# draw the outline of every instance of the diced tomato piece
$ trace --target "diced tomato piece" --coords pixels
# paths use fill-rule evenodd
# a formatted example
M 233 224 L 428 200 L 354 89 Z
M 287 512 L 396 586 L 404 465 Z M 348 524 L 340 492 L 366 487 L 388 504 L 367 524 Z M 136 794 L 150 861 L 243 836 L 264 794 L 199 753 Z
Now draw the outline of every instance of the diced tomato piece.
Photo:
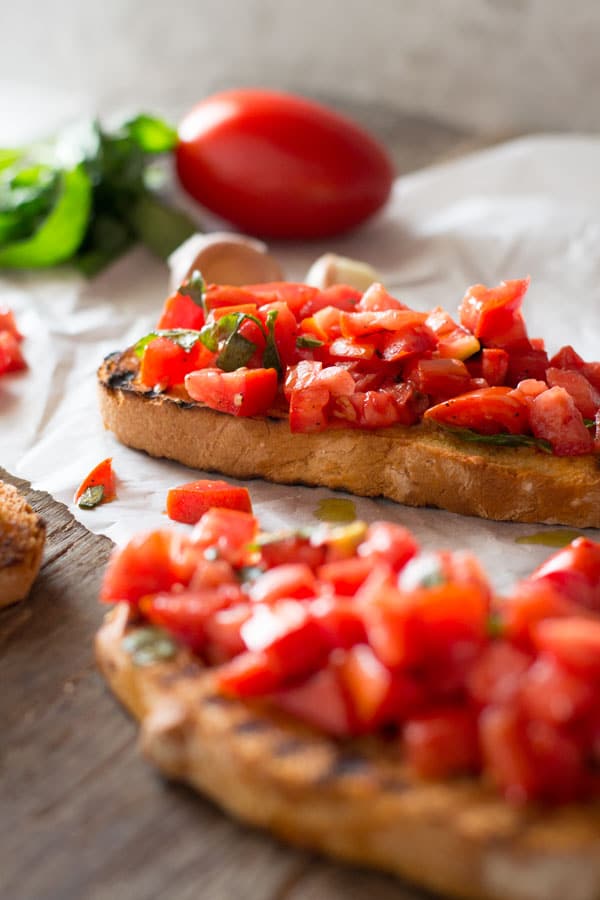
M 331 396 L 345 396 L 353 393 L 355 389 L 355 382 L 350 372 L 340 366 L 324 366 L 320 361 L 301 360 L 297 365 L 288 368 L 284 386 L 285 395 L 290 399 L 294 393 L 298 394 L 311 387 L 325 388 Z
M 268 694 L 280 687 L 280 675 L 272 668 L 271 663 L 266 653 L 244 652 L 219 668 L 216 673 L 216 684 L 226 694 L 242 698 L 261 696 Z
M 317 432 L 325 430 L 328 424 L 328 417 L 326 413 L 326 408 L 330 398 L 330 394 L 327 388 L 317 385 L 312 386 L 299 390 L 294 390 L 290 397 L 289 420 L 291 433 L 300 433 Z
M 296 319 L 286 303 L 280 301 L 263 305 L 259 312 L 259 316 L 266 328 L 268 314 L 275 317 L 273 329 L 276 346 L 283 366 L 293 365 L 298 359 L 298 353 L 296 343 L 299 331 Z
M 505 706 L 491 707 L 484 710 L 480 718 L 479 729 L 484 767 L 509 801 L 521 803 L 539 796 L 541 791 L 541 774 L 537 762 L 533 757 L 527 743 L 524 723 L 515 707 Z
M 513 704 L 519 692 L 522 678 L 531 665 L 531 656 L 506 641 L 494 641 L 487 646 L 470 671 L 467 680 L 469 694 L 480 707 L 501 704 Z
M 247 563 L 251 553 L 249 546 L 255 539 L 258 528 L 258 523 L 254 516 L 249 513 L 231 509 L 213 508 L 204 514 L 193 530 L 191 538 L 194 546 L 204 551 L 209 549 L 213 550 L 216 558 L 222 558 L 230 562 L 234 565 L 243 565 Z
M 527 398 L 532 400 L 540 394 L 549 389 L 545 381 L 533 379 L 525 379 L 517 384 L 516 390 L 517 390 Z
M 526 580 L 517 585 L 511 595 L 503 600 L 500 609 L 500 613 L 503 630 L 507 637 L 521 646 L 527 647 L 531 646 L 531 632 L 534 625 L 538 622 L 548 618 L 560 618 L 574 615 L 578 610 L 578 606 L 561 592 L 558 585 L 553 585 L 550 579 L 541 578 L 537 580 Z
M 161 336 L 149 342 L 144 350 L 140 365 L 140 379 L 142 383 L 150 387 L 160 386 L 164 390 L 184 382 L 186 374 L 200 368 L 212 365 L 216 355 L 210 351 L 199 341 L 188 351 L 167 337 Z
M 332 587 L 334 593 L 352 597 L 368 575 L 372 568 L 372 561 L 366 557 L 351 557 L 353 558 L 326 563 L 317 569 L 317 575 L 320 580 L 325 582 Z
M 0 305 L 0 332 L 7 332 L 13 335 L 19 342 L 23 340 L 23 334 L 19 331 L 13 311 L 8 307 Z
M 435 334 L 438 340 L 437 351 L 440 357 L 464 360 L 477 353 L 480 349 L 480 343 L 470 331 L 458 325 L 442 307 L 436 307 L 427 315 L 426 324 Z
M 386 310 L 406 310 L 409 308 L 400 301 L 389 294 L 381 283 L 375 282 L 366 290 L 357 306 L 357 311 L 374 312 Z
M 388 362 L 401 360 L 414 355 L 426 353 L 436 348 L 437 339 L 431 330 L 424 324 L 413 324 L 378 336 L 376 340 L 377 346 L 382 358 Z
M 241 628 L 251 615 L 251 611 L 248 603 L 240 603 L 216 611 L 208 617 L 204 625 L 205 644 L 204 651 L 211 664 L 221 664 L 245 652 L 245 644 L 241 635 Z
M 317 585 L 316 579 L 312 569 L 304 563 L 290 563 L 279 565 L 269 569 L 257 578 L 250 587 L 249 596 L 253 602 L 270 604 L 282 599 L 302 599 L 315 596 Z
M 480 353 L 469 359 L 466 365 L 468 370 L 472 377 L 485 379 L 489 386 L 500 386 L 505 384 L 508 370 L 509 356 L 505 350 L 498 348 L 484 348 Z
M 393 523 L 377 521 L 369 525 L 364 539 L 358 547 L 357 552 L 359 557 L 370 561 L 372 565 L 379 563 L 386 563 L 396 572 L 401 571 L 408 561 L 413 558 L 418 551 L 418 545 L 411 533 L 405 527 Z
M 361 292 L 347 285 L 337 284 L 329 287 L 318 292 L 318 294 L 306 301 L 296 314 L 298 319 L 303 319 L 311 316 L 328 306 L 334 307 L 339 310 L 351 311 L 355 310 L 362 296 Z
M 326 306 L 313 314 L 312 319 L 320 330 L 324 332 L 330 341 L 341 335 L 340 324 L 341 311 L 336 306 Z
M 205 626 L 208 619 L 215 612 L 240 602 L 243 596 L 238 585 L 227 584 L 215 589 L 195 592 L 184 591 L 179 593 L 162 593 L 144 597 L 140 601 L 139 607 L 142 614 L 153 624 L 166 629 L 181 642 L 188 646 L 195 652 L 202 650 L 206 641 Z
M 355 732 L 345 694 L 339 675 L 335 669 L 330 666 L 316 673 L 299 685 L 279 691 L 270 698 L 274 705 L 291 715 L 327 734 L 337 737 L 346 737 Z
M 431 397 L 436 403 L 467 392 L 471 389 L 471 376 L 465 364 L 457 359 L 419 359 L 411 377 L 414 382 L 416 388 Z
M 169 591 L 175 584 L 186 588 L 189 584 L 200 557 L 196 549 L 187 537 L 173 531 L 156 531 L 135 536 L 124 548 L 113 551 L 104 575 L 100 596 L 101 601 L 109 603 L 125 601 L 135 606 L 143 596 Z
M 558 726 L 569 724 L 589 711 L 594 703 L 596 692 L 594 686 L 568 669 L 550 656 L 541 656 L 536 660 L 523 677 L 520 689 L 520 705 L 528 718 L 542 720 Z
M 325 642 L 331 650 L 341 648 L 345 649 L 366 641 L 366 632 L 360 608 L 355 602 L 347 597 L 324 596 L 316 599 L 311 605 L 311 614 L 320 628 Z
M 405 333 L 416 326 L 423 325 L 427 317 L 425 313 L 421 313 L 407 309 L 387 309 L 379 311 L 357 312 L 350 313 L 342 312 L 339 320 L 342 335 L 347 338 L 356 338 L 382 331 L 400 332 Z
M 583 418 L 570 394 L 563 387 L 553 387 L 537 396 L 531 405 L 530 419 L 532 432 L 536 437 L 549 441 L 555 454 L 559 456 L 574 456 L 587 454 L 593 452 L 593 438 L 583 422 Z
M 562 387 L 569 393 L 583 418 L 594 419 L 597 412 L 600 407 L 600 392 L 596 390 L 584 375 L 580 372 L 550 367 L 546 373 L 546 379 L 549 387 Z
M 418 417 L 413 386 L 406 383 L 403 383 L 379 390 L 371 390 L 364 392 L 357 391 L 349 397 L 337 397 L 331 409 L 331 417 L 355 427 L 370 429 L 382 428 L 397 424 L 409 426 L 415 423 Z
M 502 282 L 498 287 L 488 288 L 481 284 L 470 287 L 467 291 L 459 308 L 461 324 L 471 332 L 487 346 L 506 348 L 527 347 L 529 343 L 520 309 L 523 298 L 529 286 L 529 278 Z
M 215 322 L 227 315 L 238 313 L 245 315 L 250 315 L 257 316 L 258 309 L 256 303 L 243 303 L 234 305 L 220 306 L 210 310 L 209 321 Z
M 566 345 L 559 350 L 549 361 L 550 367 L 568 370 L 582 371 L 585 364 L 581 356 L 575 352 L 572 346 Z
M 532 348 L 527 349 L 519 349 L 511 350 L 508 360 L 508 367 L 505 379 L 506 384 L 514 387 L 520 382 L 527 379 L 544 380 L 547 367 L 548 367 L 548 357 L 545 351 Z
M 265 652 L 272 669 L 278 674 L 282 683 L 289 680 L 306 676 L 322 666 L 325 661 L 329 648 L 324 638 L 321 628 L 304 605 L 293 601 L 279 601 L 272 604 L 256 603 L 253 607 L 251 616 L 241 628 L 242 637 L 248 649 L 254 652 Z
M 284 535 L 260 544 L 260 550 L 262 561 L 267 568 L 287 563 L 304 563 L 314 570 L 324 562 L 326 554 L 326 546 L 314 546 L 308 538 L 296 534 Z
M 112 457 L 103 460 L 94 467 L 83 480 L 77 489 L 74 496 L 74 502 L 76 503 L 87 489 L 98 486 L 103 488 L 102 502 L 110 502 L 116 498 L 116 477 L 112 465 Z
M 224 372 L 217 368 L 207 368 L 192 372 L 185 377 L 185 386 L 192 399 L 203 402 L 211 408 L 231 415 L 248 417 L 265 415 L 273 405 L 278 386 L 276 369 L 250 369 L 243 367 L 231 372 Z
M 272 283 L 258 284 L 246 286 L 245 289 L 258 299 L 259 305 L 276 302 L 286 303 L 295 317 L 299 319 L 311 314 L 311 312 L 304 312 L 305 308 L 310 309 L 309 304 L 320 297 L 320 290 L 315 287 L 300 283 L 286 282 L 274 282 Z
M 566 547 L 554 554 L 535 570 L 529 578 L 531 582 L 545 581 L 569 600 L 593 611 L 600 613 L 600 543 L 579 536 Z
M 201 329 L 205 323 L 205 317 L 203 309 L 188 296 L 179 292 L 175 292 L 165 300 L 162 312 L 157 324 L 158 329 L 165 330 L 178 328 L 196 330 Z
M 202 479 L 197 481 L 184 484 L 169 490 L 167 496 L 167 515 L 175 521 L 191 524 L 195 524 L 209 508 L 216 507 L 234 509 L 252 513 L 252 506 L 248 488 L 231 485 L 224 481 L 217 481 Z
M 407 760 L 412 769 L 422 778 L 438 779 L 478 771 L 480 764 L 480 755 L 476 719 L 474 713 L 467 709 L 455 708 L 442 708 L 409 720 L 405 727 L 403 734 Z
M 409 680 L 400 676 L 394 676 L 380 661 L 367 644 L 358 644 L 347 651 L 336 664 L 352 710 L 353 718 L 358 729 L 366 732 L 371 731 L 392 720 L 400 721 L 409 711 L 414 711 L 419 693 Z
M 507 387 L 491 387 L 473 391 L 443 402 L 426 410 L 424 417 L 444 425 L 471 429 L 483 434 L 494 434 L 504 432 L 515 434 L 527 433 L 529 425 L 529 408 L 525 398 Z
M 584 364 L 583 370 L 583 374 L 597 391 L 600 391 L 600 362 L 590 362 Z
M 20 338 L 8 330 L 0 331 L 0 375 L 2 375 L 23 370 L 27 368 L 27 364 L 20 348 Z
M 548 653 L 569 669 L 593 679 L 600 679 L 600 621 L 592 620 L 588 617 L 573 617 L 565 619 L 547 620 L 538 623 L 533 629 L 533 641 L 539 649 Z
M 257 300 L 251 288 L 223 285 L 211 284 L 206 287 L 205 294 L 205 304 L 208 311 L 214 310 L 220 307 L 235 307 L 247 304 L 256 304 Z
M 370 341 L 359 341 L 340 337 L 332 341 L 328 349 L 329 354 L 333 359 L 368 360 L 372 359 L 376 351 L 376 345 Z

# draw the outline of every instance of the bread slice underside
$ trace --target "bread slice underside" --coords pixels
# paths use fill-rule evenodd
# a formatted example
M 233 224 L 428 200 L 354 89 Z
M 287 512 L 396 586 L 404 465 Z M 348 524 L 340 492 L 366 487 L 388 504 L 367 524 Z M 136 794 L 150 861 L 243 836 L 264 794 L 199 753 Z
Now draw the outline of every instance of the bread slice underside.
M 36 514 L 13 486 L 0 481 L 0 608 L 22 600 L 27 596 L 40 567 L 45 539 L 45 526 L 43 520 Z

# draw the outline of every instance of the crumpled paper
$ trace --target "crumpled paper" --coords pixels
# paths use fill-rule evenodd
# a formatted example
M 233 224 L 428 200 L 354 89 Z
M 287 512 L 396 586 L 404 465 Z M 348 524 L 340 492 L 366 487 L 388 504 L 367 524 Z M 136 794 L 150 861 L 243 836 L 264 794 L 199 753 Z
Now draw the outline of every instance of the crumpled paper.
M 532 282 L 524 307 L 530 335 L 544 337 L 550 353 L 569 342 L 587 359 L 600 359 L 600 180 L 597 176 L 600 138 L 541 136 L 516 141 L 399 179 L 387 209 L 359 232 L 317 245 L 271 245 L 290 279 L 301 280 L 315 257 L 328 250 L 372 263 L 391 292 L 419 310 L 442 305 L 454 313 L 467 285 L 477 282 L 491 284 L 530 273 Z M 152 328 L 167 291 L 168 272 L 142 249 L 137 249 L 89 283 L 71 271 L 3 275 L 0 279 L 0 301 L 12 307 L 27 338 L 23 347 L 31 368 L 25 373 L 0 380 L 0 463 L 65 503 L 86 527 L 122 543 L 138 530 L 166 526 L 165 500 L 168 487 L 203 476 L 199 472 L 122 447 L 103 427 L 96 407 L 95 371 L 106 353 L 124 347 Z M 516 544 L 516 538 L 545 530 L 540 526 L 490 522 L 429 509 L 411 509 L 388 501 L 353 498 L 358 516 L 367 520 L 388 519 L 407 525 L 427 549 L 469 547 L 480 557 L 500 590 L 524 575 L 552 552 L 547 546 Z M 315 512 L 322 497 L 341 496 L 325 489 L 274 485 L 258 481 L 246 482 L 263 528 L 274 529 L 316 523 Z M 76 485 L 95 464 L 110 455 L 118 478 L 118 500 L 92 510 L 82 511 L 71 502 Z M 600 531 L 587 531 L 599 539 Z

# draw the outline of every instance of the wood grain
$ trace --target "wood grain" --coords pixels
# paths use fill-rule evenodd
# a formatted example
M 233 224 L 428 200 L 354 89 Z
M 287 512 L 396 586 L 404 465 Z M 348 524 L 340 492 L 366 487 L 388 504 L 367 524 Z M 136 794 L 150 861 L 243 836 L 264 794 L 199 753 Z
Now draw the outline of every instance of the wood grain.
M 65 507 L 0 469 L 0 477 L 18 486 L 47 523 L 48 533 L 43 568 L 28 601 L 0 613 L 0 808 L 2 812 L 2 839 L 0 843 L 0 899 L 7 900 L 149 900 L 154 897 L 175 900 L 415 900 L 424 895 L 386 877 L 341 867 L 284 846 L 262 834 L 237 825 L 189 790 L 165 783 L 138 757 L 135 726 L 110 696 L 96 670 L 92 655 L 92 639 L 104 613 L 96 600 L 102 569 L 112 546 L 108 539 L 93 535 L 73 519 Z M 391 114 L 377 105 L 349 110 L 387 141 L 403 171 L 495 142 L 492 136 L 475 137 L 443 123 Z

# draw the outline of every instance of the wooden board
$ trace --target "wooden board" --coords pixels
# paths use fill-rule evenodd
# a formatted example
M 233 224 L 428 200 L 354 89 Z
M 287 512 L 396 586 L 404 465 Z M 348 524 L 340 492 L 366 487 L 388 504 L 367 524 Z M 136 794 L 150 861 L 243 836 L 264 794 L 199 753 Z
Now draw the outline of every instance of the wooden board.
M 0 613 L 0 799 L 2 814 L 2 839 L 0 843 L 0 899 L 7 900 L 147 900 L 154 897 L 175 900 L 411 900 L 424 895 L 387 877 L 339 866 L 282 845 L 265 835 L 233 823 L 211 805 L 182 787 L 166 784 L 138 757 L 134 725 L 108 692 L 94 666 L 91 641 L 104 613 L 96 599 L 102 570 L 112 545 L 108 539 L 92 535 L 73 519 L 66 508 L 0 469 L 0 477 L 17 485 L 47 522 L 48 536 L 43 569 L 28 601 Z M 459 129 L 413 116 L 392 116 L 377 106 L 349 110 L 386 140 L 403 172 L 495 141 L 492 137 L 475 139 Z

